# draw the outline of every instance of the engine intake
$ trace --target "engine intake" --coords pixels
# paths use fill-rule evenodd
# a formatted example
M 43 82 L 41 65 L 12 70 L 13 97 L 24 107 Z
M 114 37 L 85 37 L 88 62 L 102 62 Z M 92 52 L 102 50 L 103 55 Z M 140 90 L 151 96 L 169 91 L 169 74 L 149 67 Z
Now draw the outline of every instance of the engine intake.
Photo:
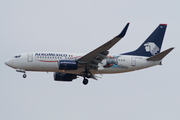
M 77 70 L 78 68 L 78 66 L 77 61 L 71 60 L 60 60 L 59 63 L 59 69 L 62 70 Z
M 77 75 L 73 74 L 61 73 L 55 72 L 54 75 L 54 80 L 57 81 L 72 81 L 72 80 L 77 78 Z

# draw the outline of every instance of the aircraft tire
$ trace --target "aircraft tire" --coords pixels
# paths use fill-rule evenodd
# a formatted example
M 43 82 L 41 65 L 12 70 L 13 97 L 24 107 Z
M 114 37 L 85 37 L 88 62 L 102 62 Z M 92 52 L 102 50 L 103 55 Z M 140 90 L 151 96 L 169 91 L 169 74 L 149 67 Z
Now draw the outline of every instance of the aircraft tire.
M 25 74 L 23 74 L 23 78 L 26 78 L 28 76 Z
M 91 72 L 87 72 L 86 75 L 87 78 L 90 78 L 92 76 Z
M 88 83 L 88 79 L 84 79 L 83 82 L 84 85 L 87 85 Z

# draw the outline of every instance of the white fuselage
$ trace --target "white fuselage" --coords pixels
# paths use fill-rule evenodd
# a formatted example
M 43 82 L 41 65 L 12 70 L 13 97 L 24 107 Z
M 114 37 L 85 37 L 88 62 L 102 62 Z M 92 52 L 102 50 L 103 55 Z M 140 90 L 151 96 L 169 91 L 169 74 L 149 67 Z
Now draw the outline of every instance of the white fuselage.
M 58 61 L 61 60 L 76 60 L 82 57 L 85 54 L 81 54 L 75 53 L 76 54 L 62 53 L 42 52 L 36 52 L 32 53 L 23 53 L 14 57 L 9 60 L 5 62 L 5 64 L 11 67 L 20 71 L 36 71 L 53 72 L 68 73 L 75 74 L 79 74 L 82 72 L 84 72 L 84 68 L 78 67 L 78 69 L 76 70 L 59 70 Z M 138 56 L 122 55 L 112 55 L 112 56 L 108 56 L 109 58 L 113 58 L 113 56 L 116 56 L 116 58 L 114 60 L 116 64 L 114 65 L 111 64 L 107 65 L 107 59 L 105 59 L 100 63 L 98 65 L 98 70 L 91 70 L 89 71 L 93 74 L 107 74 L 118 73 L 127 72 L 135 70 L 137 70 L 149 67 L 160 64 L 161 61 L 149 61 L 145 60 L 149 57 Z

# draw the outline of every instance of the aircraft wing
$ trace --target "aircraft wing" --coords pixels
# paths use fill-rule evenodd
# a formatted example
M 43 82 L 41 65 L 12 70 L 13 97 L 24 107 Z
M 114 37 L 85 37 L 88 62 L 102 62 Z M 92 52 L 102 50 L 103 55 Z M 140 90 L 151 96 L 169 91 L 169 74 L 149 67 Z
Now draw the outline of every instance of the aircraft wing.
M 98 63 L 102 63 L 100 62 L 105 58 L 106 58 L 109 53 L 109 51 L 108 50 L 117 43 L 120 39 L 124 37 L 128 28 L 129 24 L 128 22 L 120 34 L 115 37 L 111 40 L 102 45 L 96 49 L 90 52 L 77 60 L 78 63 L 82 65 L 85 65 L 85 67 L 90 68 L 97 69 L 98 65 Z

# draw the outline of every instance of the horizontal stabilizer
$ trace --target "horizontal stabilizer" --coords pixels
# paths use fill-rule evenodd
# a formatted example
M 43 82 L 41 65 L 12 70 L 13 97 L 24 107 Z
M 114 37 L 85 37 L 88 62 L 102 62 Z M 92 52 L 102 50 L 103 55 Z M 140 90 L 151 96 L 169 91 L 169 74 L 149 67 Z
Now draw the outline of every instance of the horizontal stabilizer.
M 164 51 L 153 56 L 147 59 L 149 61 L 159 61 L 163 59 L 166 55 L 174 49 L 174 47 L 173 47 L 171 48 L 170 48 Z

